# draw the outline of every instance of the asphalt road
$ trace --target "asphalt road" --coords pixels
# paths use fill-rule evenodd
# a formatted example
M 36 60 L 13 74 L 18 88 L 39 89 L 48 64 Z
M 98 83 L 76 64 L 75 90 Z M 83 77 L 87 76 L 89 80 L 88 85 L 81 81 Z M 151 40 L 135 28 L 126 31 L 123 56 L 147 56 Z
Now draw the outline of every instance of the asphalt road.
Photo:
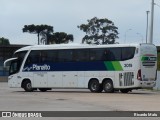
M 88 90 L 84 89 L 53 89 L 52 91 L 44 92 L 36 91 L 38 92 L 24 92 L 24 90 L 20 88 L 9 88 L 5 82 L 0 82 L 0 111 L 160 111 L 160 91 L 140 90 L 135 90 L 132 92 L 127 94 L 123 94 L 118 92 L 114 93 L 92 93 Z M 137 118 L 116 118 L 110 117 L 112 118 L 86 118 L 84 119 L 91 120 L 102 120 L 111 119 L 118 120 L 129 120 L 127 119 L 136 120 L 134 119 L 140 120 Z M 60 118 L 58 117 L 53 119 L 60 120 L 60 119 L 69 120 L 76 119 L 80 120 L 85 118 Z M 144 117 L 139 119 L 144 120 L 149 120 L 153 119 L 158 120 L 158 118 L 149 118 Z M 54 118 L 46 118 L 48 119 L 52 119 Z M 37 118 L 33 118 L 31 119 L 35 119 Z

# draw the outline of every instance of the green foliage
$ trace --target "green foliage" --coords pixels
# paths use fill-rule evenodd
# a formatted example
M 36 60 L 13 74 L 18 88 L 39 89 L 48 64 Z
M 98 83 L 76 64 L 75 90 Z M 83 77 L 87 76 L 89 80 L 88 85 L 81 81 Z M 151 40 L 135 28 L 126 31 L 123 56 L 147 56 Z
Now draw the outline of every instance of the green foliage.
M 57 33 L 52 33 L 54 34 L 50 35 L 49 39 L 50 43 L 55 44 L 68 43 L 69 43 L 69 41 L 73 42 L 74 39 L 72 34 L 68 34 L 64 32 L 55 32 Z
M 91 20 L 87 20 L 88 23 L 86 24 L 82 24 L 79 26 L 77 27 L 81 30 L 87 34 L 83 37 L 82 42 L 82 43 L 93 44 L 113 44 L 115 43 L 115 39 L 118 38 L 118 33 L 117 29 L 118 29 L 114 24 L 113 22 L 105 18 L 106 19 L 100 19 L 96 17 L 92 18 Z
M 10 45 L 10 43 L 8 39 L 2 37 L 1 39 L 0 37 L 0 45 Z
M 37 34 L 38 36 L 38 44 L 51 44 L 49 43 L 55 44 L 68 43 L 69 41 L 73 41 L 73 36 L 72 34 L 68 34 L 64 32 L 59 32 L 53 33 L 53 28 L 52 26 L 44 25 L 35 25 L 31 24 L 33 25 L 25 25 L 23 29 L 22 28 L 23 32 L 28 32 L 33 34 Z
M 42 35 L 42 34 L 47 36 L 47 34 L 53 33 L 53 27 L 52 26 L 44 25 L 37 25 L 31 24 L 33 25 L 24 25 L 24 28 L 21 30 L 24 32 L 28 32 L 33 34 L 37 34 L 38 38 L 38 44 L 40 44 L 40 35 Z

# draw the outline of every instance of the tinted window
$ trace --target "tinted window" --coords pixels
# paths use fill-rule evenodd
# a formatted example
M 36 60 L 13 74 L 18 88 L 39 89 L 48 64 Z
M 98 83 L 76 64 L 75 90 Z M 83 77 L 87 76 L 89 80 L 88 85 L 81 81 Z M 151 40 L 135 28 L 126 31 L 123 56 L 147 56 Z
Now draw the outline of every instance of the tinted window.
M 27 51 L 20 51 L 22 52 L 18 52 L 13 55 L 13 57 L 17 57 L 21 59 L 24 59 L 25 55 L 26 55 Z
M 103 58 L 104 49 L 91 49 L 90 52 L 90 61 L 101 61 Z
M 57 61 L 57 51 L 55 50 L 47 50 L 41 51 L 33 50 L 35 51 L 31 51 L 27 59 L 26 64 L 40 63 L 44 63 L 53 62 Z
M 58 61 L 61 62 L 69 62 L 73 60 L 73 50 L 67 50 L 63 49 L 65 50 L 59 50 L 58 53 Z
M 57 60 L 57 55 L 58 51 L 56 50 L 47 50 L 47 61 L 50 62 L 56 62 Z
M 36 51 L 31 51 L 28 57 L 26 62 L 27 64 L 36 63 L 56 62 L 65 62 L 82 61 L 121 61 L 131 59 L 134 57 L 135 49 L 135 47 L 127 47 L 123 48 L 119 47 L 120 48 L 101 48 L 89 49 L 75 49 L 71 50 L 67 49 L 61 50 L 45 50 L 41 51 L 35 50 Z M 22 54 L 21 56 L 23 56 Z
M 31 51 L 27 59 L 26 64 L 40 63 L 41 57 L 41 52 L 39 51 Z
M 103 55 L 103 61 L 120 61 L 121 59 L 121 48 L 108 48 L 104 50 Z
M 48 56 L 49 58 L 48 53 L 48 51 L 42 51 L 40 52 L 40 56 L 41 60 L 40 58 L 41 61 L 39 62 L 45 63 L 43 62 L 48 62 Z
M 87 49 L 77 49 L 79 50 L 74 50 L 73 56 L 73 60 L 76 61 L 89 61 L 89 50 Z
M 11 75 L 17 73 L 19 71 L 21 63 L 22 62 L 18 60 L 14 60 L 13 62 L 12 60 L 9 70 L 9 74 Z
M 135 51 L 135 47 L 124 47 L 126 48 L 122 48 L 122 60 L 126 60 L 131 59 L 134 57 Z

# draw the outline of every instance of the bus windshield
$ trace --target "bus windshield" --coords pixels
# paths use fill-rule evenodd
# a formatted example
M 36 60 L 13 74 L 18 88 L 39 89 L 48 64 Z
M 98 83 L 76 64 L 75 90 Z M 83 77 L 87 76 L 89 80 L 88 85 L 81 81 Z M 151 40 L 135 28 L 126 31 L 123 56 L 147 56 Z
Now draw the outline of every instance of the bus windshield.
M 19 51 L 21 52 L 17 52 L 12 56 L 15 57 L 22 59 L 24 58 L 27 52 L 28 51 Z
M 21 60 L 17 59 L 16 59 L 12 61 L 11 62 L 9 70 L 9 75 L 15 74 L 15 73 L 19 72 L 20 67 L 21 63 Z

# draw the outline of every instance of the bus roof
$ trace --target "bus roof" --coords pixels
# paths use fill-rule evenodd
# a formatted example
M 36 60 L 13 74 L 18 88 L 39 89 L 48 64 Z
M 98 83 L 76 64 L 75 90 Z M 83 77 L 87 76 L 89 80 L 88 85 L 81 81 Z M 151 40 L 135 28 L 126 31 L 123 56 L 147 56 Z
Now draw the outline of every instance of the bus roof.
M 29 46 L 18 49 L 15 53 L 17 52 L 29 50 L 42 50 L 57 49 L 70 49 L 83 48 L 81 49 L 86 48 L 100 48 L 115 47 L 137 47 L 141 45 L 142 44 L 114 44 L 100 45 L 96 45 L 82 44 L 75 44 L 71 43 L 73 44 L 59 44 L 45 45 L 37 45 Z

